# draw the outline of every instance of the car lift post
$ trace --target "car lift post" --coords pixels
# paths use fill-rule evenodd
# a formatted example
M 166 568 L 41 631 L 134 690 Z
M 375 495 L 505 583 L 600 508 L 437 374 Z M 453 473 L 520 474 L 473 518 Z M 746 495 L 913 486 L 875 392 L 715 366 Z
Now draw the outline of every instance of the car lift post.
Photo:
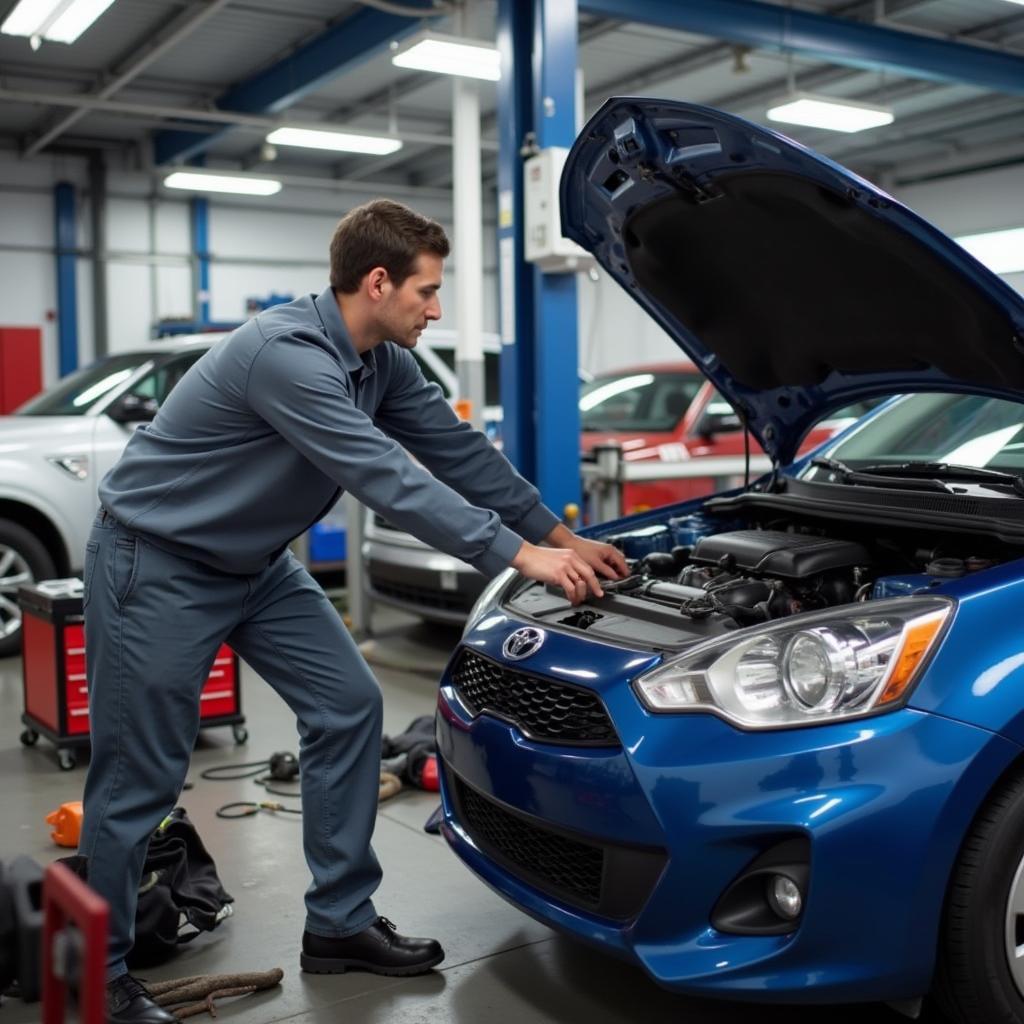
M 365 568 L 362 554 L 366 508 L 353 496 L 347 492 L 344 497 L 346 525 L 346 584 L 348 600 L 348 612 L 351 632 L 357 640 L 368 638 L 371 634 L 371 614 L 370 599 L 366 589 Z
M 622 470 L 623 466 L 622 447 L 616 442 L 595 445 L 594 450 L 597 468 L 593 485 L 594 503 L 591 521 L 599 523 L 615 520 L 622 517 Z

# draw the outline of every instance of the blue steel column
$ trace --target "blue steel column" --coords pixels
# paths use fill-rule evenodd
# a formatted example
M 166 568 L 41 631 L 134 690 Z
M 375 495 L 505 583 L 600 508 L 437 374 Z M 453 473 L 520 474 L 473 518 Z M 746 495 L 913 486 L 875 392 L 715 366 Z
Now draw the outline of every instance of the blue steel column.
M 580 430 L 578 404 L 577 291 L 575 273 L 547 274 L 534 270 L 535 292 L 534 317 L 535 333 L 537 485 L 546 504 L 561 516 L 567 503 L 580 501 Z M 578 32 L 576 0 L 534 0 L 533 80 L 534 84 L 534 130 L 541 150 L 553 146 L 570 147 L 575 138 L 575 104 Z
M 195 318 L 202 326 L 210 323 L 210 301 L 208 225 L 208 200 L 196 197 L 191 200 L 192 243 L 194 271 L 193 276 Z
M 77 319 L 78 315 L 76 277 L 77 242 L 76 235 L 76 202 L 74 186 L 69 183 L 60 182 L 54 188 L 55 210 L 55 234 L 58 328 L 59 376 L 63 377 L 78 368 L 78 334 Z
M 520 0 L 499 0 L 497 38 L 501 59 L 501 78 L 498 84 L 499 157 L 498 178 L 499 299 L 502 341 L 500 364 L 500 380 L 503 411 L 502 434 L 505 454 L 525 477 L 536 482 L 534 399 L 534 271 L 524 260 L 523 184 L 520 146 L 532 123 L 532 67 L 529 59 L 533 40 L 533 4 Z
M 560 515 L 568 502 L 579 502 L 579 444 L 576 281 L 573 274 L 544 274 L 524 262 L 524 226 L 521 146 L 527 133 L 533 131 L 540 146 L 570 146 L 575 136 L 575 77 L 577 62 L 577 0 L 498 0 L 498 42 L 502 57 L 502 77 L 499 87 L 499 258 L 502 304 L 514 298 L 514 317 L 503 306 L 501 378 L 505 451 L 522 473 L 537 484 L 546 503 Z M 507 249 L 509 238 L 514 248 L 511 260 L 501 256 Z M 511 327 L 514 345 L 505 336 Z

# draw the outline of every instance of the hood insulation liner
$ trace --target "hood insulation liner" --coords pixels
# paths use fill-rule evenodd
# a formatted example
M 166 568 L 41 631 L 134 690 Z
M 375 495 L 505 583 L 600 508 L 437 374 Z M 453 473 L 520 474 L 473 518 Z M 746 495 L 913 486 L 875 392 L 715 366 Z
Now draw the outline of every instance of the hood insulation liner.
M 847 196 L 800 177 L 779 172 L 717 176 L 715 197 L 697 200 L 684 191 L 640 208 L 626 223 L 623 237 L 632 271 L 640 286 L 707 346 L 739 383 L 755 390 L 820 384 L 832 372 L 868 373 L 937 369 L 950 376 L 1000 388 L 1024 389 L 1024 357 L 1013 341 L 1016 332 L 1008 316 L 949 266 L 884 219 L 870 217 Z

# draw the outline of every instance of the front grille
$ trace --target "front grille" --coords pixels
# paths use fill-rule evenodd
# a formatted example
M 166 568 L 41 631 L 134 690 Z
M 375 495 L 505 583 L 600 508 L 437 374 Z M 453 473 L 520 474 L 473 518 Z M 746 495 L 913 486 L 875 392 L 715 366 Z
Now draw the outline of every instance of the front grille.
M 605 854 L 603 848 L 564 836 L 538 825 L 510 812 L 477 792 L 456 776 L 455 783 L 463 824 L 479 844 L 521 870 L 540 888 L 575 905 L 582 904 L 595 910 L 601 902 Z
M 474 595 L 428 587 L 381 578 L 370 574 L 370 586 L 381 596 L 423 607 L 468 615 L 475 600 Z
M 619 742 L 611 721 L 599 697 L 591 691 L 543 677 L 530 675 L 501 666 L 468 649 L 463 649 L 451 673 L 454 687 L 465 707 L 474 716 L 487 712 L 512 722 L 531 739 L 572 745 L 617 746 Z

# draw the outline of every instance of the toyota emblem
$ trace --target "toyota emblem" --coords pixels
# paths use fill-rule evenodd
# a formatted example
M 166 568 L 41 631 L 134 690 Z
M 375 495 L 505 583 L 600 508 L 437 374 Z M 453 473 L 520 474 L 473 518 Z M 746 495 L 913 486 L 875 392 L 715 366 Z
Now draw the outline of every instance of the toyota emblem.
M 546 638 L 546 633 L 542 630 L 530 627 L 518 629 L 509 635 L 504 642 L 502 647 L 503 653 L 509 660 L 522 660 L 536 653 L 543 644 Z

